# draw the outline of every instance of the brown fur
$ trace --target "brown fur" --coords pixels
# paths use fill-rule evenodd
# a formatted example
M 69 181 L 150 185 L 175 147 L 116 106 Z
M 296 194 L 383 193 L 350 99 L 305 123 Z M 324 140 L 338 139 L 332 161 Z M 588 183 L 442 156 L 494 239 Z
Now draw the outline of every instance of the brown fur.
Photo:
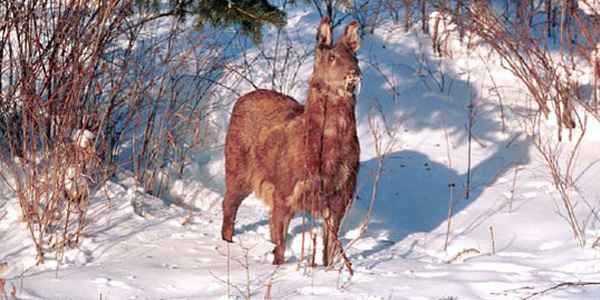
M 354 191 L 359 165 L 359 145 L 356 131 L 354 86 L 361 78 L 355 51 L 359 48 L 357 22 L 350 23 L 336 45 L 331 45 L 332 41 L 329 19 L 325 18 L 321 22 L 317 35 L 317 47 L 314 71 L 309 80 L 309 89 L 305 107 L 292 98 L 271 90 L 256 90 L 241 97 L 234 106 L 226 139 L 225 149 L 227 190 L 223 204 L 223 219 L 222 238 L 231 243 L 234 229 L 234 222 L 239 205 L 253 191 L 271 210 L 270 228 L 271 241 L 276 245 L 273 264 L 283 264 L 289 222 L 296 212 L 304 210 L 314 216 L 322 216 L 324 220 L 324 252 L 323 261 L 326 266 L 333 258 L 340 223 Z

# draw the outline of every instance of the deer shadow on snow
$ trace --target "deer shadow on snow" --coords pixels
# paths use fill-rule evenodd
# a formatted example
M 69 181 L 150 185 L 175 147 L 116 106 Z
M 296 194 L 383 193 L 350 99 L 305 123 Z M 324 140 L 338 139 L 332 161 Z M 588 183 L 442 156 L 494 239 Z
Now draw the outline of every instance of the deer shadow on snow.
M 445 165 L 433 161 L 425 154 L 410 149 L 391 153 L 386 168 L 381 175 L 368 228 L 362 238 L 373 237 L 377 244 L 352 256 L 360 255 L 365 257 L 390 247 L 413 233 L 432 231 L 447 221 L 450 192 L 450 174 L 452 174 L 453 194 L 454 204 L 452 210 L 452 215 L 459 213 L 479 198 L 487 186 L 507 172 L 513 170 L 518 160 L 526 150 L 528 142 L 524 140 L 519 140 L 506 147 L 502 145 L 498 151 L 472 168 L 469 198 L 465 197 L 467 173 L 459 173 Z M 375 158 L 362 163 L 358 182 L 364 182 L 352 207 L 347 214 L 343 230 L 346 231 L 362 227 L 371 204 L 371 197 L 374 186 L 373 172 L 377 170 L 378 162 Z M 497 206 L 479 216 L 473 215 L 470 228 L 477 226 L 488 216 L 496 212 Z M 521 158 L 521 164 L 528 162 L 528 157 Z M 510 192 L 510 184 L 505 192 Z M 340 237 L 344 236 L 345 232 L 341 232 Z

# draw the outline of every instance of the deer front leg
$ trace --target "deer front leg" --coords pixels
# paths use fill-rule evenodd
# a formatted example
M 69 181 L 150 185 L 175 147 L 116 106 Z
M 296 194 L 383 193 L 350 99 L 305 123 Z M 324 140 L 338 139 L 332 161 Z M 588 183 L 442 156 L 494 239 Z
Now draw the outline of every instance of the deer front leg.
M 323 265 L 327 266 L 332 263 L 336 253 L 336 249 L 337 245 L 340 223 L 343 216 L 343 211 L 339 212 L 334 209 L 325 208 L 323 212 Z
M 281 203 L 281 201 L 276 201 L 272 211 L 270 222 L 270 228 L 271 242 L 275 244 L 273 264 L 278 265 L 283 264 L 285 260 L 284 257 L 286 245 L 287 233 L 290 221 L 293 215 L 290 208 L 283 205 L 284 204 L 277 205 L 277 203 Z
M 228 188 L 224 199 L 222 205 L 223 214 L 222 233 L 222 239 L 228 242 L 232 242 L 232 239 L 234 231 L 234 225 L 237 212 L 241 202 L 245 199 L 248 194 L 232 188 Z

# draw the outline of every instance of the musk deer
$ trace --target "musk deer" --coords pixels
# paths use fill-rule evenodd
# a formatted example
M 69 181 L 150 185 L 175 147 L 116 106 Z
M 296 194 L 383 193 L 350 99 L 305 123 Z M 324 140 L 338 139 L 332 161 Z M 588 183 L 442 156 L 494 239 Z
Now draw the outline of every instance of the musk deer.
M 336 250 L 337 236 L 342 218 L 353 196 L 359 165 L 359 155 L 360 151 L 355 118 L 355 87 L 360 84 L 361 76 L 355 51 L 359 48 L 358 22 L 354 21 L 348 25 L 336 44 L 332 44 L 332 32 L 329 18 L 323 18 L 318 29 L 314 70 L 309 79 L 308 97 L 304 106 L 290 97 L 271 90 L 257 90 L 240 97 L 234 105 L 225 143 L 226 194 L 222 204 L 223 212 L 222 239 L 232 243 L 236 213 L 242 201 L 252 192 L 271 208 L 270 227 L 270 237 L 275 246 L 273 264 L 283 264 L 288 226 L 295 212 L 304 211 L 323 218 L 324 265 L 331 263 Z

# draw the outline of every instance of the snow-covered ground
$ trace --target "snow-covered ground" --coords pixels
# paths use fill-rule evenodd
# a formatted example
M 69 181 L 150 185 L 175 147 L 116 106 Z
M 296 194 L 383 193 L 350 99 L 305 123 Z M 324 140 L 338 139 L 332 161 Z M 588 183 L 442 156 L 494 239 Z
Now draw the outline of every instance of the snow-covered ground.
M 213 151 L 211 156 L 197 161 L 186 170 L 187 177 L 173 183 L 171 190 L 185 201 L 174 203 L 137 192 L 132 174 L 121 172 L 93 195 L 80 246 L 66 251 L 59 269 L 51 254 L 43 265 L 35 266 L 35 250 L 21 216 L 18 200 L 2 182 L 0 186 L 0 262 L 9 265 L 5 274 L 7 294 L 15 286 L 20 299 L 196 299 L 237 298 L 308 299 L 450 299 L 520 299 L 561 283 L 600 282 L 600 251 L 592 245 L 600 233 L 595 211 L 600 201 L 599 173 L 600 126 L 591 119 L 573 176 L 580 193 L 574 195 L 577 215 L 583 226 L 587 243 L 583 249 L 574 237 L 561 201 L 543 159 L 528 139 L 518 116 L 526 109 L 527 93 L 513 76 L 501 67 L 499 60 L 483 46 L 469 53 L 457 46 L 453 59 L 434 58 L 429 36 L 386 21 L 371 34 L 364 35 L 359 56 L 364 79 L 356 108 L 361 149 L 360 191 L 341 236 L 345 245 L 356 237 L 368 211 L 374 187 L 373 173 L 379 166 L 368 114 L 382 133 L 387 125 L 402 124 L 393 140 L 384 134 L 381 143 L 392 146 L 378 185 L 369 227 L 363 236 L 347 250 L 355 274 L 351 277 L 346 269 L 308 268 L 304 262 L 298 269 L 301 246 L 301 216 L 292 219 L 285 265 L 271 266 L 273 244 L 269 243 L 268 210 L 251 196 L 240 208 L 233 245 L 223 242 L 220 237 L 224 169 L 222 151 Z M 319 15 L 296 8 L 288 12 L 290 38 L 302 43 L 305 49 L 312 49 Z M 600 299 L 600 285 L 567 285 L 537 297 L 541 299 Z M 312 56 L 297 67 L 297 79 L 286 86 L 287 91 L 303 103 L 307 80 L 312 70 Z M 473 102 L 477 108 L 473 130 L 470 194 L 467 199 L 469 103 Z M 269 88 L 271 83 L 265 61 L 258 58 L 251 72 L 256 84 Z M 130 203 L 134 197 L 144 198 L 146 216 L 137 216 Z M 444 250 L 452 185 L 454 202 L 448 248 Z M 273 49 L 276 31 L 270 28 L 266 33 L 264 49 Z M 234 101 L 235 95 L 225 88 L 217 93 L 225 101 Z M 228 113 L 215 114 L 215 124 L 227 125 Z M 241 93 L 251 91 L 250 84 L 242 82 L 234 86 Z M 260 57 L 259 50 L 250 48 L 245 55 Z M 502 104 L 507 124 L 503 131 L 500 108 Z M 197 207 L 188 221 L 191 207 Z M 375 99 L 379 106 L 370 110 Z

